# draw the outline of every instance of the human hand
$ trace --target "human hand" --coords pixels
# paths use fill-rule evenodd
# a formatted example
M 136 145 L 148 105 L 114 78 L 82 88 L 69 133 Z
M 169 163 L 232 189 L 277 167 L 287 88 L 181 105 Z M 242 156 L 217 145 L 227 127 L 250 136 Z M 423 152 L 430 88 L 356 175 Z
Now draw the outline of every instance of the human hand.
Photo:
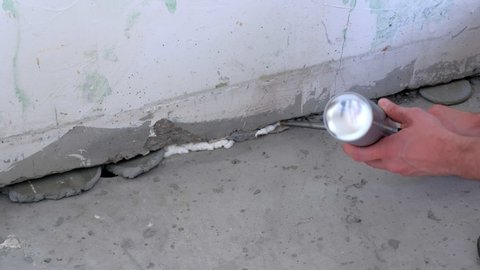
M 451 131 L 460 135 L 467 136 L 480 137 L 480 115 L 473 113 L 460 111 L 441 105 L 434 105 L 427 111 L 436 117 L 442 124 L 444 126 Z
M 405 108 L 397 105 L 386 99 L 379 100 L 379 106 L 383 108 L 387 115 L 395 121 L 401 123 L 402 128 L 398 133 L 385 137 L 378 142 L 368 147 L 357 147 L 346 143 L 343 147 L 346 154 L 356 161 L 363 162 L 372 167 L 386 170 L 404 175 L 448 175 L 453 173 L 452 161 L 457 158 L 458 153 L 455 142 L 460 136 L 443 126 L 442 122 L 433 115 L 419 108 Z

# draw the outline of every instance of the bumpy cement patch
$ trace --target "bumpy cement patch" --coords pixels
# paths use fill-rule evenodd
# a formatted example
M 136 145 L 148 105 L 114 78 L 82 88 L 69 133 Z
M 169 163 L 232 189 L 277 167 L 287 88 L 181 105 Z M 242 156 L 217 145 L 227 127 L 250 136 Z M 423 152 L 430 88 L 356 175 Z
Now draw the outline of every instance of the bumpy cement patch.
M 65 172 L 70 170 L 118 162 L 124 159 L 128 159 L 160 149 L 167 145 L 187 143 L 200 140 L 197 136 L 177 126 L 168 120 L 161 119 L 153 127 L 153 132 L 148 122 L 138 127 L 110 129 L 78 126 L 72 129 L 59 139 L 38 152 L 12 165 L 9 170 L 0 172 L 0 187 L 21 182 L 30 179 L 34 179 L 57 173 Z
M 452 105 L 461 103 L 465 101 L 472 96 L 472 88 L 470 82 L 467 80 L 460 80 L 446 84 L 430 87 L 424 88 L 420 90 L 420 95 L 427 100 L 433 103 L 447 105 Z
M 82 169 L 59 174 L 51 175 L 40 179 L 30 180 L 17 184 L 5 187 L 1 189 L 1 192 L 8 195 L 11 201 L 24 203 L 27 202 L 35 202 L 46 199 L 57 200 L 66 197 L 73 196 L 90 189 L 97 183 L 100 178 L 101 172 L 101 167 L 94 168 Z
M 153 129 L 155 135 L 148 138 L 145 144 L 145 148 L 154 151 L 165 147 L 171 145 L 176 145 L 195 142 L 200 142 L 200 137 L 177 126 L 170 121 L 165 119 L 161 119 L 154 124 Z
M 163 149 L 158 151 L 157 151 L 144 156 L 137 157 L 130 160 L 122 161 L 115 164 L 111 164 L 106 167 L 107 170 L 116 175 L 131 179 L 136 177 L 142 174 L 147 172 L 156 167 L 161 163 L 164 158 L 165 151 Z

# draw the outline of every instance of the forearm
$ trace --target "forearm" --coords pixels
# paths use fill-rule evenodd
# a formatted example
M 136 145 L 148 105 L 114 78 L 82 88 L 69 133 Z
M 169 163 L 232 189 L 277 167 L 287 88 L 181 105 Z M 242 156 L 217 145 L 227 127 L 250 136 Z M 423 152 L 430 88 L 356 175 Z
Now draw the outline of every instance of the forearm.
M 451 145 L 451 148 L 447 148 L 447 153 L 448 157 L 446 159 L 449 164 L 445 165 L 450 167 L 451 174 L 454 175 L 459 176 L 470 179 L 475 179 L 480 180 L 480 137 L 473 137 L 457 136 L 454 141 Z
M 464 124 L 468 126 L 465 128 L 469 131 L 468 132 L 467 134 L 470 136 L 476 136 L 480 135 L 480 114 L 478 113 L 469 113 L 465 112 L 465 118 L 466 120 L 462 123 L 466 123 Z M 461 121 L 457 121 L 457 123 L 461 123 Z
M 461 111 L 448 107 L 441 105 L 434 105 L 429 109 L 429 113 L 433 115 L 447 128 L 451 131 L 458 134 L 466 136 L 479 137 L 480 135 L 480 114 L 476 113 Z

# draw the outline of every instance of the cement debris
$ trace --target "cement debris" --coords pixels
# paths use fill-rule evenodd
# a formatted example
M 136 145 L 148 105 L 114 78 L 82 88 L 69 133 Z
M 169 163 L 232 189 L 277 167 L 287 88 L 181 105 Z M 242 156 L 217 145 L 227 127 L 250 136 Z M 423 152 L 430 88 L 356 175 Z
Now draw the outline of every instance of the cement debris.
M 472 96 L 472 86 L 468 80 L 461 80 L 453 82 L 446 84 L 424 88 L 419 91 L 421 96 L 427 100 L 433 103 L 447 105 L 452 105 L 461 103 L 465 101 Z
M 0 249 L 19 249 L 21 248 L 21 244 L 17 237 L 15 235 L 11 234 L 12 235 L 8 235 L 6 239 L 0 244 Z
M 165 150 L 161 150 L 157 151 L 144 156 L 137 157 L 132 159 L 119 162 L 119 163 L 107 165 L 106 168 L 108 171 L 118 176 L 130 179 L 134 178 L 142 174 L 147 172 L 156 167 L 161 163 L 164 158 Z
M 100 177 L 101 173 L 101 167 L 94 167 L 96 168 L 81 169 L 59 174 L 50 175 L 40 179 L 30 180 L 20 183 L 4 187 L 0 191 L 8 196 L 11 201 L 23 203 L 31 202 L 35 202 L 46 199 L 57 200 L 66 197 L 73 196 L 90 189 L 96 184 Z

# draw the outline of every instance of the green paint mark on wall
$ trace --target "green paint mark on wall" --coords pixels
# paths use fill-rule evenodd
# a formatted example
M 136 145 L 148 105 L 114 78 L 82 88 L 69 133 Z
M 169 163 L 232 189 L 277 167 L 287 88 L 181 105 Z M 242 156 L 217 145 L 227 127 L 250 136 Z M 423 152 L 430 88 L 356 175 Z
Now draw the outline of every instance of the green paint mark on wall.
M 139 18 L 141 14 L 140 12 L 132 12 L 127 18 L 126 26 L 124 30 L 125 37 L 126 36 L 129 40 L 130 36 L 130 31 L 133 26 L 137 23 Z
M 126 28 L 129 29 L 135 25 L 138 20 L 139 16 L 140 18 L 141 13 L 139 12 L 134 12 L 128 16 L 127 20 L 127 24 Z
M 356 4 L 356 0 L 342 0 L 343 4 L 348 5 L 350 5 L 351 8 L 355 8 Z
M 369 5 L 370 9 L 374 10 L 378 10 L 383 8 L 383 0 L 369 0 Z
M 83 92 L 85 98 L 90 102 L 100 103 L 103 102 L 104 98 L 112 93 L 112 90 L 108 81 L 106 77 L 96 71 L 86 74 L 85 81 L 82 86 L 81 84 L 81 89 Z
M 164 2 L 167 8 L 170 13 L 175 13 L 177 7 L 177 3 L 176 0 L 164 0 Z
M 347 36 L 347 32 L 348 28 L 347 27 L 349 26 L 347 26 L 342 30 L 342 34 L 344 42 L 346 41 Z
M 29 100 L 24 92 L 20 86 L 19 79 L 19 71 L 18 62 L 21 40 L 21 36 L 19 14 L 14 2 L 14 0 L 3 0 L 2 5 L 2 9 L 11 17 L 16 19 L 17 25 L 16 33 L 17 37 L 16 43 L 15 50 L 12 60 L 13 82 L 14 83 L 13 88 L 16 97 L 22 107 L 22 111 L 25 111 L 29 104 Z
M 12 0 L 3 0 L 2 5 L 2 9 L 10 15 L 8 16 L 15 17 L 13 18 L 17 17 L 17 13 L 18 13 L 15 7 L 14 1 Z
M 93 62 L 98 60 L 98 52 L 99 51 L 95 50 L 84 51 L 84 56 L 89 60 Z
M 14 56 L 12 60 L 13 64 L 13 69 L 14 89 L 15 95 L 22 106 L 22 109 L 24 112 L 29 104 L 29 100 L 23 90 L 20 88 L 19 83 L 19 79 L 18 58 L 19 51 L 20 37 L 20 31 L 18 31 L 17 36 L 17 45 L 16 47 Z
M 112 48 L 105 49 L 103 55 L 103 59 L 113 62 L 117 62 L 118 60 L 118 56 L 114 53 L 115 47 L 110 47 Z
M 371 13 L 377 15 L 376 30 L 375 37 L 372 46 L 376 47 L 383 44 L 394 38 L 396 34 L 405 31 L 411 31 L 412 27 L 419 29 L 422 29 L 425 24 L 431 22 L 438 22 L 445 18 L 453 3 L 453 0 L 414 0 L 396 1 L 374 0 L 366 0 L 369 5 Z

